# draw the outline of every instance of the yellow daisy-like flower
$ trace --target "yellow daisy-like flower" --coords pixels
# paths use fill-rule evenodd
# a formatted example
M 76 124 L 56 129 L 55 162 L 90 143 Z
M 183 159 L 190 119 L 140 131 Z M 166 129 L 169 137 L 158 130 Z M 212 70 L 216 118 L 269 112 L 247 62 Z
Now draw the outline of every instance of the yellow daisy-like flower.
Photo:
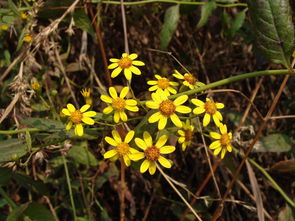
M 205 84 L 201 82 L 198 82 L 197 80 L 192 74 L 186 73 L 184 75 L 180 74 L 176 69 L 175 72 L 173 75 L 175 78 L 180 79 L 185 81 L 183 81 L 183 85 L 184 85 L 190 88 L 191 89 L 193 89 L 197 87 L 205 86 Z
M 91 97 L 90 98 L 91 93 L 90 88 L 86 88 L 88 89 L 83 89 L 80 91 L 82 95 L 84 98 L 86 104 L 92 105 L 93 101 Z
M 161 76 L 157 75 L 155 75 L 155 78 L 158 80 L 151 80 L 146 83 L 149 85 L 154 85 L 148 89 L 150 90 L 148 91 L 154 91 L 163 90 L 167 96 L 169 96 L 171 92 L 171 94 L 176 94 L 177 92 L 172 86 L 178 86 L 178 84 L 177 82 L 173 82 L 171 81 L 167 78 L 162 78 Z
M 31 84 L 32 89 L 36 91 L 40 90 L 41 88 L 41 84 L 37 81 L 33 81 Z
M 8 26 L 6 24 L 2 24 L 4 25 L 1 25 L 1 30 L 6 31 L 8 30 Z
M 180 136 L 178 140 L 178 143 L 182 144 L 182 150 L 185 151 L 186 147 L 190 145 L 192 140 L 193 130 L 194 132 L 194 126 L 189 123 L 191 122 L 187 119 L 185 124 L 183 121 L 183 129 L 177 131 Z
M 111 104 L 103 110 L 104 115 L 105 114 L 109 114 L 114 111 L 114 118 L 113 118 L 115 123 L 118 123 L 121 118 L 122 121 L 126 121 L 129 119 L 124 111 L 126 109 L 133 112 L 137 112 L 139 109 L 137 106 L 137 101 L 133 99 L 124 99 L 128 93 L 129 91 L 129 87 L 124 87 L 121 91 L 119 97 L 114 87 L 110 87 L 109 90 L 110 97 L 106 95 L 101 95 L 101 100 L 107 103 Z
M 157 144 L 153 144 L 153 141 L 151 136 L 146 130 L 143 134 L 143 139 L 139 138 L 135 138 L 135 142 L 139 148 L 140 148 L 145 152 L 140 152 L 132 154 L 130 159 L 136 161 L 145 158 L 140 167 L 140 172 L 143 173 L 149 170 L 149 172 L 152 176 L 155 172 L 156 170 L 156 166 L 157 160 L 163 167 L 167 168 L 171 168 L 171 163 L 168 159 L 164 158 L 161 154 L 167 154 L 171 153 L 175 151 L 175 147 L 173 146 L 164 146 L 168 139 L 169 138 L 165 135 L 161 136 L 156 143 Z
M 141 73 L 140 69 L 134 66 L 143 66 L 146 64 L 145 63 L 141 61 L 135 60 L 138 56 L 138 55 L 134 53 L 129 55 L 127 53 L 123 53 L 122 56 L 122 58 L 120 59 L 111 58 L 110 61 L 113 63 L 108 66 L 108 69 L 114 69 L 111 74 L 111 77 L 114 78 L 118 76 L 121 72 L 123 69 L 124 73 L 124 74 L 127 80 L 131 80 L 132 76 L 132 72 L 133 73 L 137 75 L 140 75 Z
M 173 101 L 168 99 L 166 94 L 162 91 L 158 91 L 154 93 L 152 93 L 152 101 L 148 101 L 146 102 L 146 106 L 152 109 L 158 109 L 159 111 L 151 115 L 148 120 L 149 123 L 154 123 L 158 121 L 158 129 L 160 130 L 164 129 L 167 123 L 167 120 L 170 118 L 174 125 L 178 127 L 182 127 L 182 123 L 176 113 L 177 112 L 186 114 L 191 112 L 191 108 L 190 108 L 181 104 L 185 103 L 188 99 L 188 95 L 184 95 L 180 96 Z
M 131 140 L 133 139 L 135 132 L 133 131 L 129 131 L 125 137 L 123 142 L 119 134 L 116 130 L 113 130 L 112 133 L 113 138 L 107 136 L 106 138 L 105 136 L 105 141 L 111 145 L 115 147 L 115 148 L 108 151 L 104 154 L 104 158 L 106 159 L 111 158 L 112 161 L 114 161 L 118 159 L 119 157 L 123 159 L 126 166 L 130 166 L 130 155 L 138 152 L 136 149 L 132 148 L 128 145 Z
M 209 148 L 214 150 L 213 154 L 216 155 L 218 155 L 221 151 L 221 159 L 223 159 L 225 155 L 226 152 L 232 152 L 232 147 L 230 143 L 231 143 L 232 139 L 232 134 L 230 131 L 228 134 L 227 130 L 227 126 L 224 124 L 220 124 L 219 129 L 221 134 L 220 134 L 216 132 L 210 132 L 210 136 L 214 139 L 218 139 L 217 140 L 210 144 Z
M 23 20 L 24 18 L 24 20 L 28 18 L 28 15 L 25 13 L 21 13 L 20 16 Z
M 211 117 L 212 116 L 214 123 L 218 126 L 220 125 L 220 121 L 224 120 L 221 114 L 218 110 L 224 108 L 224 104 L 222 103 L 216 103 L 212 100 L 208 98 L 206 98 L 206 102 L 205 103 L 202 101 L 198 99 L 192 99 L 191 102 L 197 106 L 193 111 L 194 114 L 201 114 L 205 112 L 205 114 L 203 120 L 203 126 L 205 127 L 210 123 Z
M 28 35 L 24 37 L 23 40 L 25 42 L 31 42 L 32 41 L 32 37 L 29 35 Z
M 84 105 L 78 110 L 71 104 L 67 104 L 67 108 L 63 108 L 62 111 L 63 114 L 69 117 L 70 121 L 66 126 L 66 130 L 70 130 L 71 129 L 73 124 L 75 125 L 75 134 L 82 137 L 84 132 L 82 122 L 89 125 L 92 125 L 96 122 L 90 117 L 94 117 L 96 114 L 96 112 L 94 111 L 86 111 L 91 107 L 88 104 Z

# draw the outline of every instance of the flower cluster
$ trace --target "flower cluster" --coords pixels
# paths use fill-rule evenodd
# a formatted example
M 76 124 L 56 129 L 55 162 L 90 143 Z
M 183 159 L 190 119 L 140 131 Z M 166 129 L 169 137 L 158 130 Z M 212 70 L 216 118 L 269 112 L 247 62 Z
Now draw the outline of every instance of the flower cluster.
M 135 99 L 130 87 L 126 86 L 120 89 L 113 87 L 108 87 L 108 92 L 103 93 L 99 98 L 107 104 L 102 111 L 106 120 L 109 115 L 115 124 L 125 124 L 128 120 L 128 112 L 139 112 L 138 104 L 141 103 L 151 110 L 147 118 L 147 122 L 151 124 L 156 123 L 159 131 L 166 129 L 169 131 L 170 125 L 177 127 L 178 142 L 184 152 L 194 139 L 194 127 L 191 119 L 202 115 L 202 123 L 203 127 L 207 127 L 212 121 L 218 128 L 220 133 L 212 131 L 208 134 L 214 140 L 209 147 L 215 155 L 221 154 L 221 158 L 224 158 L 225 154 L 232 151 L 231 140 L 232 142 L 232 133 L 227 131 L 227 126 L 222 123 L 223 119 L 220 110 L 224 108 L 224 104 L 215 101 L 211 98 L 207 97 L 205 101 L 196 98 L 190 99 L 186 93 L 176 96 L 179 91 L 178 85 L 183 85 L 180 91 L 191 90 L 204 86 L 205 84 L 198 81 L 196 77 L 189 73 L 181 74 L 176 69 L 172 76 L 181 81 L 181 83 L 175 82 L 168 78 L 155 74 L 155 80 L 150 80 L 146 83 L 151 86 L 149 90 L 151 92 L 151 100 L 143 102 L 139 102 Z M 112 137 L 106 136 L 105 140 L 112 148 L 104 153 L 104 158 L 113 161 L 120 159 L 126 166 L 130 166 L 131 162 L 142 160 L 140 168 L 141 173 L 148 171 L 151 175 L 155 173 L 158 163 L 166 168 L 170 168 L 173 162 L 163 156 L 171 153 L 175 151 L 175 146 L 167 145 L 168 135 L 162 135 L 153 143 L 153 136 L 147 131 L 143 132 L 142 138 L 137 136 L 134 130 L 126 131 L 128 127 L 120 131 L 120 134 L 116 129 L 112 130 Z M 75 127 L 75 134 L 79 136 L 83 136 L 83 123 L 92 125 L 96 122 L 91 118 L 96 116 L 96 111 L 87 111 L 93 103 L 91 95 L 90 89 L 83 89 L 81 93 L 86 104 L 80 109 L 76 109 L 72 104 L 68 104 L 61 112 L 70 119 L 65 130 L 70 130 L 73 124 Z M 142 72 L 135 66 L 145 66 L 144 62 L 137 60 L 138 55 L 134 53 L 132 54 L 123 53 L 121 59 L 112 58 L 109 60 L 113 63 L 107 67 L 112 70 L 111 77 L 115 79 L 122 71 L 129 82 L 132 78 L 132 73 L 139 76 Z

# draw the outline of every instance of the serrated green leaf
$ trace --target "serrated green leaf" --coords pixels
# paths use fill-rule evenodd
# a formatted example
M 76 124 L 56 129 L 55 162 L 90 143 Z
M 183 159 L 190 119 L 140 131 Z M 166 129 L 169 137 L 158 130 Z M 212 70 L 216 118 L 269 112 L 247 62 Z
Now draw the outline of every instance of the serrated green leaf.
M 216 2 L 214 1 L 208 1 L 210 2 L 206 2 L 202 7 L 201 12 L 201 16 L 199 21 L 197 25 L 197 28 L 200 28 L 204 26 L 207 22 L 209 18 L 212 14 L 213 12 L 216 8 Z
M 254 29 L 256 33 L 256 42 L 258 47 L 272 62 L 284 65 L 287 69 L 290 64 L 290 60 L 293 49 L 294 37 L 294 26 L 292 20 L 292 12 L 291 8 L 289 4 L 289 0 L 248 0 L 247 2 L 248 4 L 249 12 Z
M 291 149 L 294 144 L 287 135 L 281 133 L 277 133 L 275 134 L 271 134 L 267 136 L 261 138 L 255 147 L 255 152 L 286 152 L 291 150 Z
M 238 30 L 241 28 L 244 23 L 246 15 L 246 9 L 238 13 L 235 17 L 231 27 L 229 31 L 230 37 L 233 38 Z
M 54 120 L 41 118 L 28 118 L 24 120 L 23 119 L 22 124 L 27 125 L 27 126 L 36 128 L 47 131 L 50 130 L 64 130 L 65 126 L 62 123 L 62 122 Z
M 23 140 L 17 139 L 9 139 L 11 140 L 0 141 L 0 162 L 3 162 L 10 161 L 16 156 L 20 157 L 26 154 L 27 152 L 27 146 L 25 145 Z
M 168 8 L 165 13 L 164 19 L 164 23 L 162 29 L 160 33 L 160 49 L 162 50 L 166 50 L 176 29 L 178 24 L 179 16 L 180 18 L 179 9 L 179 5 L 175 5 Z
M 81 142 L 80 145 L 73 146 L 68 153 L 67 156 L 73 158 L 73 160 L 77 163 L 89 166 L 97 166 L 99 163 L 97 159 L 95 157 L 88 149 L 88 143 L 86 142 Z

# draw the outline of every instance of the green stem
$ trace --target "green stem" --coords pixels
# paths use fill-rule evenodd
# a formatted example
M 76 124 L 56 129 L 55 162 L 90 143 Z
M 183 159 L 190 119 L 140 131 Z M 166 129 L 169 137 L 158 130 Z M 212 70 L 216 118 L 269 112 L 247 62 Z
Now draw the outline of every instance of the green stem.
M 26 129 L 14 130 L 10 130 L 6 131 L 4 130 L 0 130 L 0 134 L 8 134 L 6 135 L 15 134 L 29 132 L 35 132 L 42 131 L 41 129 L 35 128 L 24 128 Z
M 193 2 L 177 0 L 142 0 L 142 1 L 124 2 L 123 1 L 123 5 L 127 6 L 130 5 L 135 5 L 153 3 L 167 3 L 185 5 L 203 5 L 206 3 L 204 2 Z M 222 7 L 226 8 L 231 7 L 247 7 L 247 4 L 245 3 L 241 3 L 223 4 L 218 4 L 217 2 L 216 6 L 218 7 Z M 96 0 L 92 0 L 91 3 L 99 3 L 108 4 L 119 5 L 121 4 L 120 1 L 106 1 Z
M 7 202 L 12 208 L 16 208 L 17 206 L 10 198 L 3 189 L 4 188 L 0 187 L 0 194 Z
M 76 210 L 73 196 L 71 184 L 69 173 L 65 157 L 62 153 L 62 157 L 65 170 L 67 183 L 69 191 L 70 197 L 70 199 L 72 207 L 74 219 L 74 221 L 78 220 L 77 219 L 76 214 Z

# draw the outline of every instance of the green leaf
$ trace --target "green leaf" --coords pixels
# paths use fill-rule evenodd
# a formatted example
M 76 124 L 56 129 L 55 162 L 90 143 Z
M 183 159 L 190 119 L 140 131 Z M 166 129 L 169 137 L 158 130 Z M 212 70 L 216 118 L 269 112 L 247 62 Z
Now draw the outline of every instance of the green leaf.
M 97 159 L 95 157 L 88 149 L 88 143 L 86 140 L 85 142 L 81 142 L 80 145 L 73 146 L 68 153 L 68 155 L 66 156 L 73 158 L 73 160 L 77 163 L 89 166 L 97 166 L 99 163 Z
M 91 22 L 84 9 L 75 9 L 73 17 L 74 17 L 75 25 L 76 27 L 80 28 L 85 31 L 92 35 L 94 35 L 93 26 L 92 28 Z
M 160 49 L 162 50 L 166 50 L 177 27 L 180 15 L 179 10 L 179 5 L 175 5 L 168 8 L 165 13 L 164 19 L 164 23 L 162 29 L 160 33 Z
M 235 17 L 231 27 L 229 31 L 230 37 L 233 38 L 238 30 L 241 28 L 244 23 L 246 14 L 246 9 L 238 13 Z
M 17 139 L 9 139 L 11 140 L 0 141 L 0 162 L 12 161 L 12 158 L 18 157 L 21 157 L 27 153 L 27 146 L 25 145 L 23 140 Z
M 255 152 L 286 152 L 291 150 L 292 146 L 294 144 L 287 135 L 280 133 L 275 133 L 277 134 L 272 134 L 261 138 L 259 142 L 255 145 Z
M 289 0 L 255 0 L 257 1 L 248 0 L 247 2 L 252 23 L 255 31 L 256 37 L 256 42 L 258 47 L 273 63 L 283 64 L 287 69 L 290 64 L 290 60 L 293 49 L 294 37 L 294 26 L 292 20 L 292 14 L 291 8 L 289 4 Z
M 43 103 L 35 103 L 31 105 L 32 110 L 38 112 L 46 111 L 50 110 L 50 107 L 46 105 Z
M 206 2 L 202 7 L 201 12 L 201 16 L 199 21 L 197 25 L 197 28 L 200 28 L 204 26 L 207 22 L 209 17 L 211 16 L 213 12 L 216 8 L 216 2 L 214 1 L 208 1 L 210 2 Z
M 4 167 L 0 167 L 0 187 L 1 185 L 3 186 L 7 185 L 12 175 L 12 173 L 11 169 Z
M 54 120 L 41 118 L 28 118 L 24 120 L 23 119 L 22 124 L 23 124 L 27 126 L 36 128 L 47 131 L 50 130 L 64 130 L 65 126 L 62 123 L 62 122 Z
M 17 7 L 13 2 L 12 0 L 8 0 L 8 6 L 13 12 L 14 13 L 18 16 L 20 15 L 20 14 Z
M 28 216 L 31 220 L 38 221 L 55 221 L 55 219 L 51 213 L 47 208 L 42 205 L 35 202 L 32 202 L 27 208 L 24 212 L 24 215 Z
M 7 221 L 17 221 L 24 220 L 23 218 L 23 214 L 27 207 L 28 207 L 29 203 L 25 203 L 20 206 L 13 209 L 8 216 L 6 220 Z

